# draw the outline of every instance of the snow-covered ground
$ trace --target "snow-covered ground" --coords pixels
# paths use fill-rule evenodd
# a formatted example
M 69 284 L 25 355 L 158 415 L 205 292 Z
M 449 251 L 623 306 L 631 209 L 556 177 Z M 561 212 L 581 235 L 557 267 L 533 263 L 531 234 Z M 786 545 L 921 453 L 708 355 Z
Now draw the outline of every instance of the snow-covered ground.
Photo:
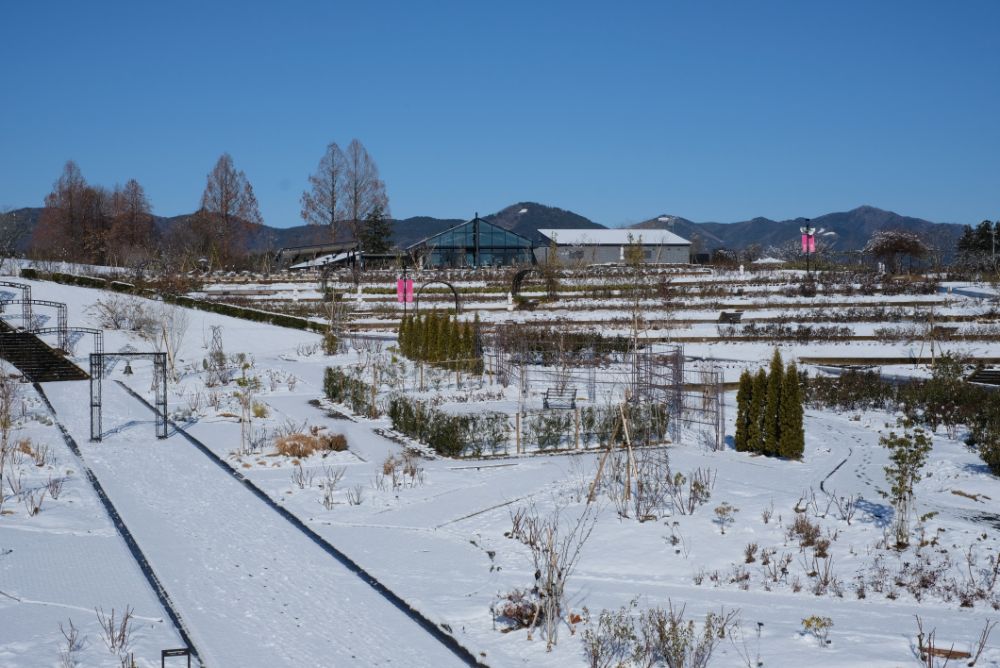
M 693 432 L 665 449 L 673 472 L 711 471 L 715 480 L 710 501 L 686 516 L 660 508 L 647 522 L 621 516 L 605 490 L 597 494 L 598 519 L 567 589 L 572 624 L 564 624 L 552 652 L 523 629 L 505 633 L 491 611 L 502 593 L 532 586 L 534 567 L 527 548 L 507 535 L 518 508 L 534 507 L 543 516 L 558 506 L 567 519 L 582 513 L 601 453 L 498 457 L 487 460 L 418 459 L 396 487 L 384 475 L 387 458 L 403 459 L 403 446 L 384 436 L 389 420 L 345 419 L 321 401 L 323 368 L 357 362 L 363 350 L 325 358 L 317 349 L 319 336 L 190 310 L 188 330 L 178 353 L 180 380 L 170 385 L 169 410 L 183 429 L 490 666 L 583 666 L 584 617 L 637 600 L 639 608 L 682 604 L 695 620 L 711 610 L 739 610 L 742 633 L 719 644 L 712 665 L 743 666 L 758 654 L 766 666 L 896 666 L 914 664 L 915 614 L 937 632 L 937 644 L 966 650 L 987 619 L 1000 619 L 1000 612 L 981 600 L 966 608 L 942 587 L 907 588 L 917 563 L 946 581 L 969 585 L 998 553 L 1000 481 L 988 473 L 974 452 L 944 433 L 936 434 L 927 476 L 915 489 L 919 514 L 936 513 L 922 524 L 926 545 L 900 553 L 881 547 L 892 510 L 880 494 L 887 454 L 878 437 L 895 424 L 895 416 L 807 410 L 804 461 L 790 462 L 704 448 Z M 104 442 L 90 444 L 86 383 L 46 383 L 45 391 L 165 587 L 208 665 L 449 665 L 459 659 L 178 434 L 155 440 L 151 412 L 112 381 L 121 380 L 142 396 L 152 397 L 150 367 L 134 361 L 132 377 L 116 367 L 104 385 Z M 80 665 L 108 664 L 92 608 L 132 605 L 142 620 L 134 645 L 138 665 L 158 665 L 159 648 L 179 646 L 179 638 L 53 426 L 28 418 L 17 434 L 51 446 L 59 466 L 30 473 L 35 482 L 72 468 L 62 494 L 31 518 L 17 502 L 0 521 L 0 666 L 50 666 L 58 663 L 59 621 L 69 617 L 90 638 Z M 235 384 L 207 387 L 202 363 L 217 325 L 227 353 L 245 353 L 261 383 L 255 429 L 276 431 L 287 425 L 346 435 L 349 450 L 297 459 L 276 455 L 272 443 L 243 454 Z M 769 357 L 773 343 L 687 344 L 688 355 L 722 358 L 727 381 Z M 852 343 L 781 346 L 786 359 L 802 356 L 905 356 L 912 344 Z M 814 552 L 789 533 L 798 505 L 827 539 L 835 585 L 817 586 Z M 35 297 L 68 303 L 70 323 L 92 325 L 86 309 L 107 292 L 32 281 Z M 108 331 L 105 350 L 155 348 L 131 332 Z M 829 645 L 803 632 L 802 620 L 813 615 L 832 619 Z M 1000 665 L 1000 635 L 995 634 L 977 665 Z M 731 526 L 720 526 L 714 509 L 725 502 L 736 508 Z M 761 556 L 769 551 L 771 565 L 788 553 L 787 573 L 771 575 Z M 976 341 L 953 345 L 1000 356 L 1000 345 Z M 850 523 L 832 500 L 860 498 Z M 955 313 L 973 312 L 978 300 L 956 297 Z M 29 387 L 23 389 L 33 415 L 45 413 Z M 735 397 L 728 393 L 727 432 L 732 435 Z M 76 353 L 81 361 L 91 345 L 81 338 Z M 340 477 L 324 503 L 326 480 Z M 746 559 L 749 544 L 757 544 L 753 562 Z

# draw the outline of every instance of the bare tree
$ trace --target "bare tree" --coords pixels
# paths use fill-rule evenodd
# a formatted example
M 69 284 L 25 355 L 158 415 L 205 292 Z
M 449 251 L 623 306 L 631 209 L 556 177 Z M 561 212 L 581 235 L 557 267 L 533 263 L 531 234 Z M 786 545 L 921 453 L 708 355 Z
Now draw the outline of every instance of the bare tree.
M 336 142 L 331 142 L 319 163 L 316 172 L 309 177 L 310 189 L 303 192 L 301 198 L 301 217 L 310 225 L 324 226 L 328 228 L 331 242 L 336 240 L 340 225 L 345 219 L 344 192 L 347 168 L 344 154 Z
M 74 233 L 81 216 L 83 206 L 82 201 L 84 192 L 88 186 L 77 164 L 71 160 L 64 165 L 63 172 L 54 184 L 51 192 L 45 197 L 44 208 L 33 236 L 32 243 L 33 248 L 60 259 L 68 259 L 76 242 L 80 242 L 79 236 L 74 237 Z
M 5 260 L 16 257 L 21 242 L 27 234 L 28 228 L 28 218 L 25 214 L 15 211 L 11 211 L 10 207 L 0 207 L 0 273 L 4 270 L 3 265 Z M 13 266 L 10 273 L 16 273 Z
M 355 239 L 359 239 L 365 219 L 380 205 L 383 216 L 389 216 L 388 198 L 385 191 L 385 185 L 379 176 L 378 168 L 368 152 L 359 140 L 353 138 L 346 151 L 345 158 L 344 203 L 347 224 Z
M 152 255 L 156 232 L 151 211 L 151 206 L 143 188 L 135 179 L 129 179 L 123 188 L 116 185 L 111 196 L 111 225 L 108 254 L 117 262 L 124 265 L 133 265 L 142 260 L 146 260 Z
M 193 222 L 200 248 L 207 256 L 212 265 L 229 263 L 243 255 L 246 251 L 247 237 L 253 226 L 263 223 L 252 187 L 244 172 L 235 169 L 232 158 L 228 153 L 223 153 L 207 177 L 206 187 L 202 196 L 200 209 Z
M 158 330 L 157 334 L 162 348 L 167 355 L 169 369 L 173 382 L 179 381 L 176 365 L 177 361 L 177 354 L 185 337 L 189 324 L 188 310 L 169 304 L 164 304 L 159 308 L 154 317 L 157 322 Z

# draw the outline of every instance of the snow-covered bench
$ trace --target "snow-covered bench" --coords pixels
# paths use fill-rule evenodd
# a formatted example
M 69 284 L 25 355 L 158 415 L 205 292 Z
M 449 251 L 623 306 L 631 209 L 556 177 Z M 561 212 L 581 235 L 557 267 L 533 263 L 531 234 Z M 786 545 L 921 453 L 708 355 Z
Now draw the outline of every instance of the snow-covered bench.
M 572 387 L 561 388 L 553 387 L 549 387 L 545 393 L 543 403 L 544 408 L 549 409 L 574 409 L 576 400 L 576 390 Z

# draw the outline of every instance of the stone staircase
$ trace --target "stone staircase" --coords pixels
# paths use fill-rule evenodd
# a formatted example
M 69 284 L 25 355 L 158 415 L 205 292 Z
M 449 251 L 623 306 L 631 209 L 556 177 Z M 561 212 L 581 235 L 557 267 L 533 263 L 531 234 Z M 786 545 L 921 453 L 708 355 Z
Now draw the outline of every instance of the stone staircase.
M 61 354 L 47 345 L 33 334 L 14 330 L 0 319 L 0 357 L 16 367 L 27 380 L 34 382 L 41 382 L 83 380 L 90 378 L 88 374 L 67 359 Z
M 992 367 L 987 367 L 978 370 L 967 379 L 971 382 L 1000 386 L 1000 368 Z

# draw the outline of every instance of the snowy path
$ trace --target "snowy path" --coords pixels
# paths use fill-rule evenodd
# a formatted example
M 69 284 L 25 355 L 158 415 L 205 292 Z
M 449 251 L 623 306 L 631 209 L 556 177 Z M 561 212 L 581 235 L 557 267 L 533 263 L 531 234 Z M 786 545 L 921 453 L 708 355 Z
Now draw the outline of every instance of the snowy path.
M 453 654 L 233 479 L 177 435 L 160 442 L 153 437 L 152 414 L 114 383 L 105 384 L 105 427 L 111 430 L 103 443 L 84 445 L 84 455 L 125 519 L 185 619 L 208 666 L 344 665 L 348 664 L 426 666 L 462 665 Z M 87 404 L 68 388 L 52 385 L 46 389 L 61 419 L 82 444 L 87 440 Z

